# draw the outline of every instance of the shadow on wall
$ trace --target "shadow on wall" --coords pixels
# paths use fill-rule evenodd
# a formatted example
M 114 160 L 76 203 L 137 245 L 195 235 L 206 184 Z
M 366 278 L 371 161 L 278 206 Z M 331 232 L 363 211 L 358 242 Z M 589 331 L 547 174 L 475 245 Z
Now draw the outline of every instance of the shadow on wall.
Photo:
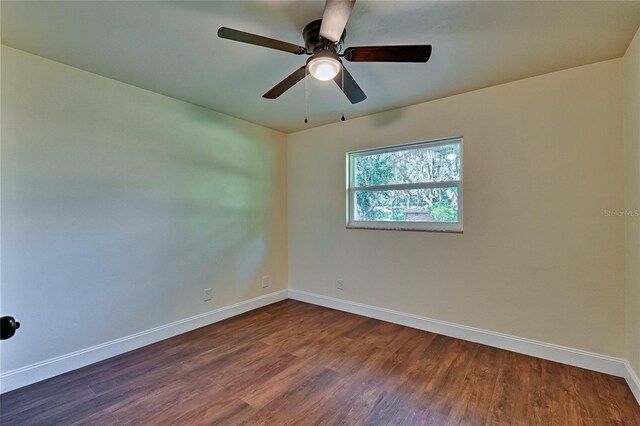
M 213 126 L 216 130 L 215 142 L 211 144 L 171 144 L 169 157 L 175 160 L 174 178 L 171 183 L 172 191 L 179 202 L 175 205 L 177 217 L 182 219 L 176 223 L 179 237 L 177 251 L 180 273 L 187 271 L 198 274 L 202 283 L 233 283 L 233 287 L 225 289 L 229 294 L 225 297 L 224 288 L 218 288 L 218 295 L 229 300 L 256 296 L 250 294 L 249 286 L 255 279 L 266 258 L 268 233 L 267 226 L 272 210 L 274 148 L 257 130 L 239 126 L 235 119 L 220 115 L 213 117 L 206 111 L 186 105 L 190 119 L 205 126 Z
M 79 103 L 80 90 L 70 99 L 53 99 L 48 106 L 46 93 L 30 102 L 16 102 L 17 93 L 2 98 L 2 312 L 10 313 L 24 323 L 19 340 L 13 339 L 11 349 L 2 351 L 2 372 L 168 323 L 248 298 L 252 282 L 266 259 L 272 205 L 275 151 L 268 131 L 204 109 L 153 94 L 136 95 L 135 102 L 118 98 L 133 88 L 118 86 L 115 94 L 99 96 L 87 108 Z M 214 305 L 202 302 L 202 289 L 214 287 Z

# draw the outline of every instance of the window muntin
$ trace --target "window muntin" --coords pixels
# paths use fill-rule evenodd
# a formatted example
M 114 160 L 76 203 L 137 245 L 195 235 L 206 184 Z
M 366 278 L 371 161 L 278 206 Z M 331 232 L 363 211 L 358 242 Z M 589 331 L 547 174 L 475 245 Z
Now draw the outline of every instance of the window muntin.
M 458 137 L 426 142 L 353 152 L 347 154 L 348 190 L 348 202 L 347 227 L 354 228 L 397 229 L 437 231 L 462 232 L 462 138 Z

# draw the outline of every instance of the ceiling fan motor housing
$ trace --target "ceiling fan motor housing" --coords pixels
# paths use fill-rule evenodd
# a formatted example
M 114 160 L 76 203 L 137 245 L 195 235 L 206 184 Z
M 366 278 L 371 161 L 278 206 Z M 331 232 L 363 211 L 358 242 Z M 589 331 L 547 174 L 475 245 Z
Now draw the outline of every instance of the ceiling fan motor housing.
M 303 31 L 303 37 L 305 41 L 305 47 L 308 54 L 312 54 L 317 50 L 332 50 L 338 53 L 341 51 L 344 45 L 344 41 L 346 34 L 346 30 L 343 30 L 340 40 L 336 43 L 324 39 L 319 35 L 322 21 L 323 20 L 320 19 L 313 21 L 306 26 Z

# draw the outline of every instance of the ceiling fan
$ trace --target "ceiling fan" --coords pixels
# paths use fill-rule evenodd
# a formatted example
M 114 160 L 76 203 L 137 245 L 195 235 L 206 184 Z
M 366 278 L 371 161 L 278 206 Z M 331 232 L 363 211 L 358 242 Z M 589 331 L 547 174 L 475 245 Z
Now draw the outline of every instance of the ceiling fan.
M 334 80 L 353 105 L 368 98 L 342 63 L 341 57 L 350 62 L 409 62 L 426 63 L 430 57 L 432 48 L 429 44 L 349 47 L 341 54 L 346 33 L 345 28 L 355 2 L 355 0 L 327 0 L 325 6 L 322 19 L 313 21 L 306 26 L 303 31 L 305 47 L 274 39 L 224 27 L 219 28 L 217 35 L 222 38 L 288 52 L 298 55 L 310 55 L 305 65 L 296 70 L 262 96 L 274 100 L 307 76 L 307 72 L 320 81 Z

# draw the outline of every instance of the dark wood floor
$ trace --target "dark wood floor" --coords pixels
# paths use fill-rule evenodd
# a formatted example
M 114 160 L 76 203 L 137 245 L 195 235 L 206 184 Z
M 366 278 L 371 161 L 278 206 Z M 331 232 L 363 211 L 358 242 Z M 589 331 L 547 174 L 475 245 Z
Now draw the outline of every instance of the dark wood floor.
M 600 425 L 617 424 L 640 425 L 640 408 L 623 379 L 371 319 L 294 301 L 288 300 L 2 395 L 0 399 L 1 425 L 70 424 L 153 424 L 260 424 L 335 425 L 339 424 L 526 425 Z

